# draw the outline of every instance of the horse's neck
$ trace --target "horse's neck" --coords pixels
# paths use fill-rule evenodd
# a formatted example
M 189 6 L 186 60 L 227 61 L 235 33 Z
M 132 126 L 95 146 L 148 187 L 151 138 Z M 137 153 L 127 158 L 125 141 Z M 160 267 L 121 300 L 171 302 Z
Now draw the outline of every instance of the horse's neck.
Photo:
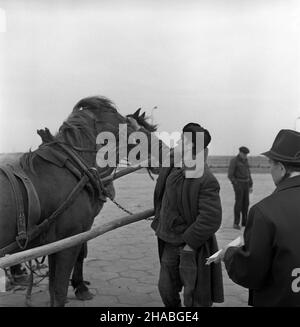
M 115 167 L 108 167 L 100 168 L 97 163 L 97 159 L 96 140 L 97 136 L 95 132 L 94 141 L 87 137 L 85 138 L 83 144 L 81 140 L 75 138 L 72 130 L 57 134 L 57 140 L 73 145 L 73 149 L 80 158 L 82 160 L 90 167 L 96 167 L 103 178 L 109 175 L 114 171 Z M 119 157 L 120 156 L 116 155 L 116 164 L 119 165 Z M 89 150 L 90 151 L 80 151 L 75 149 L 78 148 Z M 118 145 L 115 150 L 118 155 Z
M 96 163 L 96 151 L 95 151 L 96 139 L 92 140 L 91 139 L 82 137 L 81 141 L 74 136 L 72 132 L 73 131 L 67 131 L 64 133 L 59 133 L 57 136 L 57 140 L 70 145 L 72 149 L 82 161 L 86 163 L 89 167 L 94 167 Z M 85 141 L 83 143 L 82 140 L 83 140 Z

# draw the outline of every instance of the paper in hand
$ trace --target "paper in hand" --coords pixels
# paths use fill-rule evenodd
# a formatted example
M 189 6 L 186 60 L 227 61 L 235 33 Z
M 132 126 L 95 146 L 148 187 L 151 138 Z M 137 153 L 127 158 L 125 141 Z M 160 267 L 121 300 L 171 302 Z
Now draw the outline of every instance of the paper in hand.
M 240 235 L 239 237 L 238 237 L 231 242 L 225 247 L 228 247 L 238 246 L 242 245 L 242 239 Z
M 218 260 L 220 256 L 223 251 L 223 249 L 220 249 L 220 250 L 213 254 L 213 255 L 206 259 L 207 260 L 206 265 L 210 265 L 211 263 L 216 261 Z
M 216 262 L 216 261 L 220 260 L 221 254 L 223 254 L 224 250 L 225 249 L 220 249 L 220 250 L 213 254 L 213 255 L 206 259 L 207 260 L 206 265 L 210 265 L 212 262 Z M 242 245 L 242 241 L 241 236 L 239 236 L 227 245 L 226 248 L 235 246 L 239 246 Z

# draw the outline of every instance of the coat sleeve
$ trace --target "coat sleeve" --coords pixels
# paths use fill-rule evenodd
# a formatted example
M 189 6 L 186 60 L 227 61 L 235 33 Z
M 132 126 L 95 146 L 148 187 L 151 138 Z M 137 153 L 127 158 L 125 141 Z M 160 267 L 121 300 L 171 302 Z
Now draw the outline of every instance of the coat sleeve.
M 249 179 L 249 185 L 252 189 L 253 185 L 253 182 L 250 169 L 249 165 L 248 165 Z
M 225 253 L 224 260 L 226 269 L 230 278 L 236 283 L 244 287 L 255 290 L 256 289 L 260 289 L 264 284 L 267 278 L 272 262 L 272 248 L 274 231 L 274 227 L 270 221 L 264 216 L 260 209 L 256 207 L 252 207 L 250 210 L 247 224 L 244 233 L 244 246 L 240 247 L 229 247 Z
M 184 241 L 192 248 L 196 250 L 202 246 L 208 239 L 212 237 L 219 228 L 221 224 L 222 216 L 222 211 L 220 198 L 219 193 L 220 187 L 218 181 L 214 179 L 205 185 L 202 186 L 199 192 L 198 203 L 198 214 L 194 223 L 191 224 L 186 230 L 183 235 Z
M 232 184 L 235 184 L 236 183 L 235 176 L 234 177 L 236 166 L 236 161 L 234 157 L 233 159 L 231 159 L 228 170 L 228 177 Z
M 171 169 L 172 168 L 167 168 L 163 167 L 165 168 L 160 168 L 160 172 L 158 177 L 157 180 L 154 192 L 153 199 L 153 203 L 155 212 L 155 216 L 154 219 L 151 224 L 151 228 L 155 230 L 156 231 L 158 225 L 159 219 L 159 213 L 161 205 L 162 198 L 164 190 L 166 179 Z

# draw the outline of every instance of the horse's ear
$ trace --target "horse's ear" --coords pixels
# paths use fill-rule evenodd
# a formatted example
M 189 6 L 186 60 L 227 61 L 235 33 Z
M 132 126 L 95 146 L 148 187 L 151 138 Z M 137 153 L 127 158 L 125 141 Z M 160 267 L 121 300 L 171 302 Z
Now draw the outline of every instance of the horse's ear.
M 131 116 L 136 119 L 137 117 L 138 119 L 141 109 L 141 108 L 140 108 Z
M 144 112 L 140 117 L 144 119 L 145 119 L 145 117 L 146 113 Z

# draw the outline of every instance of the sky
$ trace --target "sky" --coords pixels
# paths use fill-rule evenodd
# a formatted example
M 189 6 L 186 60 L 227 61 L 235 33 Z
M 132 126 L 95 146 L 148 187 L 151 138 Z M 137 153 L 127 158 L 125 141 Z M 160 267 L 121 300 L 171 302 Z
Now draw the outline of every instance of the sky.
M 283 128 L 300 130 L 300 80 L 300 0 L 163 0 L 159 1 L 95 0 L 80 1 L 54 0 L 48 1 L 16 0 L 0 1 L 0 88 L 0 152 L 22 152 L 34 149 L 41 143 L 36 132 L 38 128 L 49 127 L 54 134 L 71 111 L 75 103 L 81 98 L 92 95 L 102 95 L 112 99 L 121 114 L 132 113 L 141 106 L 159 126 L 158 131 L 172 132 L 179 131 L 187 122 L 198 122 L 211 132 L 210 155 L 234 155 L 241 144 L 249 147 L 252 155 L 257 155 L 269 149 L 278 131 Z

